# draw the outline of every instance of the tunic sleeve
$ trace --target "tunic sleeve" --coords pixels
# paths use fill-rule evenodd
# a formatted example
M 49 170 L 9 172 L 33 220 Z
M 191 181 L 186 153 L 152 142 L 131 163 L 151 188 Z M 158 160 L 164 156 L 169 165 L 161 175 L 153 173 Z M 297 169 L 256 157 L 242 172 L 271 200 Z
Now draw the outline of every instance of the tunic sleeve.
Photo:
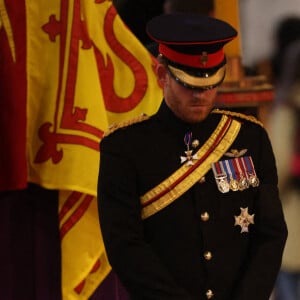
M 131 299 L 158 300 L 192 299 L 185 290 L 176 284 L 171 276 L 152 248 L 148 245 L 144 238 L 143 227 L 141 216 L 141 210 L 138 189 L 138 180 L 135 170 L 134 165 L 120 146 L 120 142 L 114 144 L 114 139 L 107 137 L 102 141 L 101 146 L 100 168 L 98 184 L 98 203 L 101 229 L 106 250 L 110 264 L 130 294 Z
M 246 260 L 245 267 L 236 289 L 234 299 L 237 300 L 268 300 L 276 280 L 277 274 L 280 268 L 282 255 L 287 235 L 287 229 L 283 214 L 277 186 L 278 182 L 277 176 L 276 165 L 271 145 L 268 137 L 266 131 L 262 129 L 258 138 L 258 149 L 254 164 L 256 165 L 256 169 L 260 182 L 255 201 L 255 227 L 250 236 L 251 244 Z

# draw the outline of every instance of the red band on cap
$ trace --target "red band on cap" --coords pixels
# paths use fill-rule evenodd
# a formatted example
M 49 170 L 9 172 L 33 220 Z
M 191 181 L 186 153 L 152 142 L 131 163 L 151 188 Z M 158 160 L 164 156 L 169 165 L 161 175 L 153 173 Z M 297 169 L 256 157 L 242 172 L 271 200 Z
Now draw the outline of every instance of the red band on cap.
M 212 53 L 203 52 L 200 54 L 195 55 L 187 54 L 180 53 L 170 48 L 163 44 L 159 44 L 159 52 L 167 58 L 176 63 L 196 68 L 211 68 L 219 65 L 223 61 L 225 56 L 224 53 L 223 48 L 216 52 L 211 54 Z

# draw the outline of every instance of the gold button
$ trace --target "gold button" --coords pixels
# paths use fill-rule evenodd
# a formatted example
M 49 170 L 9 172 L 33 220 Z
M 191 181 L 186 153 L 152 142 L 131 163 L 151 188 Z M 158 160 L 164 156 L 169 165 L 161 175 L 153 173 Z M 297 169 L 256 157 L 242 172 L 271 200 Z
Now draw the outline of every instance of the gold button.
M 208 291 L 207 289 L 206 295 L 207 299 L 212 299 L 214 296 L 213 291 L 209 289 Z
M 211 260 L 212 258 L 212 253 L 210 251 L 206 251 L 204 254 L 204 258 L 207 260 Z
M 209 216 L 208 212 L 205 212 L 201 214 L 201 220 L 205 222 L 209 220 L 210 216 Z
M 198 147 L 200 143 L 199 144 L 199 140 L 195 139 L 196 140 L 192 141 L 192 146 L 193 148 L 197 148 Z

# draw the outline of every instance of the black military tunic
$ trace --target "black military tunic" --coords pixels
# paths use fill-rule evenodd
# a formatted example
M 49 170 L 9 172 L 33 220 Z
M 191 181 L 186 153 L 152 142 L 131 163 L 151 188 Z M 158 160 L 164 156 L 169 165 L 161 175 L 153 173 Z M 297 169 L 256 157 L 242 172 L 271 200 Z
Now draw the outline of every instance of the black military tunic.
M 100 223 L 104 241 L 110 264 L 125 286 L 133 299 L 144 300 L 210 299 L 227 300 L 267 300 L 272 290 L 280 264 L 287 233 L 277 189 L 277 176 L 273 152 L 265 130 L 260 125 L 241 119 L 242 124 L 239 134 L 230 148 L 247 150 L 246 154 L 252 158 L 260 183 L 259 187 L 250 187 L 242 191 L 230 191 L 222 194 L 218 189 L 212 169 L 205 176 L 205 180 L 201 180 L 171 204 L 145 220 L 141 220 L 141 210 L 140 197 L 173 173 L 181 166 L 180 158 L 186 149 L 183 138 L 187 132 L 192 132 L 193 139 L 198 139 L 200 148 L 216 128 L 221 118 L 221 114 L 210 114 L 206 120 L 198 124 L 187 124 L 176 118 L 163 102 L 157 114 L 145 121 L 117 130 L 103 139 L 100 145 L 101 157 L 98 191 Z M 254 224 L 248 225 L 249 232 L 241 232 L 241 226 L 235 226 L 235 216 L 241 215 L 241 208 L 247 208 L 249 213 L 254 216 Z

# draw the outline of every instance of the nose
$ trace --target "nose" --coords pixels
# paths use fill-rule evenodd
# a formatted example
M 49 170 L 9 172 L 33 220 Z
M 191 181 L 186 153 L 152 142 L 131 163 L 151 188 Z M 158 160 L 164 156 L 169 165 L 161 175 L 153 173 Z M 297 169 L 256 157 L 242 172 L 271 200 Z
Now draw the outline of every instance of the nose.
M 202 96 L 202 94 L 206 91 L 202 89 L 194 89 L 192 93 L 193 97 L 198 98 Z

